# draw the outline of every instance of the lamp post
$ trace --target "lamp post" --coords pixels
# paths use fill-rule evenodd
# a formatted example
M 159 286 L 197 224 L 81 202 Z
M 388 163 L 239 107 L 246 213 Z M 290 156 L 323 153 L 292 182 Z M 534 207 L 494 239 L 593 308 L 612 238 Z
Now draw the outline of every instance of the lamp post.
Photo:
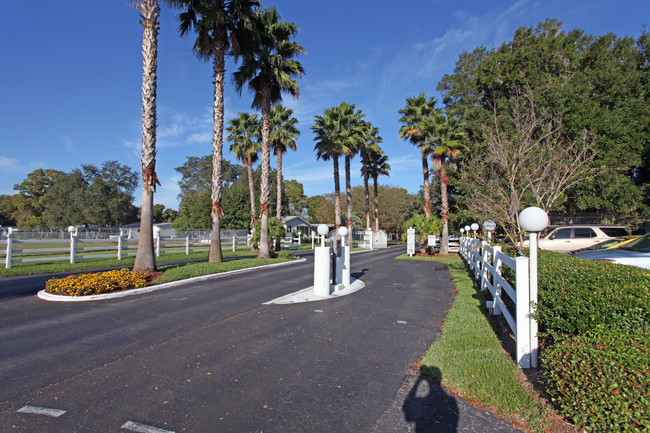
M 338 288 L 346 287 L 350 286 L 350 246 L 346 246 L 346 238 L 348 234 L 348 229 L 344 226 L 339 228 L 338 232 L 341 238 L 341 255 L 337 259 L 337 275 L 336 282 L 343 286 Z
M 474 234 L 474 238 L 476 238 L 476 233 L 479 228 L 479 225 L 476 223 L 472 223 L 471 228 L 473 230 Z
M 535 309 L 531 306 L 537 304 L 538 281 L 537 267 L 538 233 L 545 229 L 548 225 L 549 221 L 547 213 L 543 209 L 536 207 L 528 207 L 519 214 L 519 222 L 522 229 L 529 233 L 529 255 L 530 265 L 529 276 L 530 280 L 529 297 L 531 304 L 530 313 L 531 317 L 530 327 L 531 331 L 531 367 L 537 367 L 538 361 L 537 321 L 532 318 Z
M 314 255 L 314 295 L 318 296 L 325 297 L 330 295 L 330 255 L 329 248 L 325 246 L 325 238 L 329 230 L 328 226 L 324 224 L 320 224 L 317 229 L 317 231 L 321 238 L 321 246 L 315 248 Z
M 461 237 L 463 237 L 464 232 L 465 232 L 464 228 L 460 228 Z

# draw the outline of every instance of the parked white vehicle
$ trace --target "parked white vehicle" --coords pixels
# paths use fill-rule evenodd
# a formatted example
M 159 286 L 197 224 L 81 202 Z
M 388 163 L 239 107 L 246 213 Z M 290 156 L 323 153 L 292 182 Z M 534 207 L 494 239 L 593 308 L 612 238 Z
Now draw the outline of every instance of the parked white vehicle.
M 564 226 L 555 228 L 545 237 L 539 240 L 539 248 L 547 250 L 567 253 L 588 247 L 612 238 L 629 235 L 626 229 L 622 226 L 600 225 L 576 225 L 572 226 Z

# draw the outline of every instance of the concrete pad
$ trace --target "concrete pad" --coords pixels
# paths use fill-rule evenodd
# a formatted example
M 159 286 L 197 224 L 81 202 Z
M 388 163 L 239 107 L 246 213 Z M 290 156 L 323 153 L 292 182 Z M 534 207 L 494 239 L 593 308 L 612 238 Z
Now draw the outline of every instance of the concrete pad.
M 288 304 L 310 302 L 333 299 L 351 294 L 356 292 L 366 286 L 360 279 L 352 279 L 350 286 L 331 292 L 329 296 L 324 297 L 315 295 L 314 293 L 313 286 L 301 290 L 290 294 L 279 297 L 267 302 L 263 303 L 263 305 L 271 305 Z

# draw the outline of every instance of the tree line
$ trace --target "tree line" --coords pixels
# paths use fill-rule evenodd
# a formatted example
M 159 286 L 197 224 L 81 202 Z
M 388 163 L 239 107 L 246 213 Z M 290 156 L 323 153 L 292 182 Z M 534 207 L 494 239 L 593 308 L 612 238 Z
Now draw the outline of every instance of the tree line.
M 650 123 L 650 79 L 650 36 L 644 30 L 640 37 L 594 36 L 577 29 L 565 32 L 560 21 L 549 19 L 534 27 L 520 27 L 511 40 L 492 50 L 482 47 L 460 54 L 453 73 L 445 75 L 436 88 L 442 95 L 443 107 L 437 107 L 438 100 L 423 94 L 407 98 L 405 107 L 398 112 L 402 115 L 400 136 L 422 150 L 424 217 L 431 216 L 430 197 L 439 197 L 444 242 L 449 219 L 455 231 L 470 221 L 494 220 L 514 242 L 521 234 L 518 213 L 527 206 L 538 206 L 548 212 L 572 215 L 582 212 L 598 213 L 602 222 L 634 226 L 650 217 Z M 450 216 L 448 197 L 454 210 Z M 433 174 L 429 169 L 429 160 L 433 165 Z

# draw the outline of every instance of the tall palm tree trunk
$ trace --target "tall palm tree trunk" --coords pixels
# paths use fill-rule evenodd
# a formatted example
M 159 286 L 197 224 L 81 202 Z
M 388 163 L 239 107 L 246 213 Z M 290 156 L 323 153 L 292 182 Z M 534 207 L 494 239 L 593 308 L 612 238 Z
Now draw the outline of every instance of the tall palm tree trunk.
M 375 227 L 375 231 L 379 231 L 380 222 L 379 221 L 379 215 L 378 194 L 378 174 L 374 176 L 373 176 L 374 198 L 374 209 Z
M 431 208 L 431 201 L 429 173 L 428 162 L 426 153 L 422 153 L 423 180 L 424 204 L 424 208 L 425 216 L 428 217 L 432 215 Z
M 269 207 L 270 185 L 269 181 L 270 167 L 270 129 L 271 107 L 271 88 L 265 87 L 262 92 L 262 125 L 261 129 L 262 135 L 262 147 L 261 151 L 262 155 L 261 170 L 261 197 L 260 195 L 261 208 L 260 249 L 258 258 L 270 258 L 269 243 L 269 234 L 268 227 Z
M 333 159 L 334 173 L 335 200 L 335 225 L 337 232 L 340 226 L 341 216 L 340 188 L 340 184 L 339 182 L 340 178 L 339 173 L 338 154 L 334 154 L 332 158 Z
M 281 221 L 282 207 L 282 187 L 283 183 L 282 168 L 282 151 L 276 151 L 277 170 L 276 183 L 277 194 L 276 195 L 277 199 L 276 206 L 276 218 L 278 222 Z
M 443 181 L 446 177 L 446 166 L 444 160 L 441 163 L 440 177 L 441 179 L 441 191 L 442 213 L 441 218 L 443 227 L 442 228 L 442 235 L 440 251 L 441 255 L 448 255 L 448 229 L 449 209 L 447 191 L 447 183 Z
M 353 211 L 352 200 L 351 177 L 350 168 L 351 158 L 346 155 L 345 160 L 346 189 L 347 205 L 347 214 L 348 242 L 347 244 L 352 247 L 353 237 L 353 232 L 352 234 L 353 224 L 352 215 Z
M 253 174 L 252 163 L 252 159 L 250 155 L 248 155 L 246 160 L 248 181 L 250 202 L 251 214 L 251 227 L 253 231 L 254 231 L 257 220 L 256 213 L 255 195 Z
M 213 135 L 212 146 L 213 144 L 212 167 L 211 190 L 212 209 L 211 213 L 212 225 L 208 262 L 223 262 L 220 237 L 220 219 L 223 214 L 223 210 L 221 206 L 222 192 L 222 162 L 223 140 L 224 114 L 224 92 L 225 58 L 225 47 L 222 42 L 216 41 L 213 67 L 214 75 Z
M 367 162 L 366 158 L 362 156 L 362 157 L 364 188 L 365 208 L 365 212 L 366 228 L 371 228 L 370 217 L 369 194 L 369 178 L 368 171 Z
M 156 265 L 153 241 L 153 206 L 156 184 L 160 184 L 155 171 L 156 155 L 156 117 L 157 75 L 157 38 L 159 30 L 159 18 L 160 10 L 157 0 L 141 0 L 140 6 L 143 28 L 143 42 L 142 46 L 143 60 L 142 99 L 143 106 L 142 111 L 143 132 L 141 161 L 142 173 L 142 202 L 138 248 L 134 265 L 134 271 L 145 272 L 152 272 L 156 270 Z

